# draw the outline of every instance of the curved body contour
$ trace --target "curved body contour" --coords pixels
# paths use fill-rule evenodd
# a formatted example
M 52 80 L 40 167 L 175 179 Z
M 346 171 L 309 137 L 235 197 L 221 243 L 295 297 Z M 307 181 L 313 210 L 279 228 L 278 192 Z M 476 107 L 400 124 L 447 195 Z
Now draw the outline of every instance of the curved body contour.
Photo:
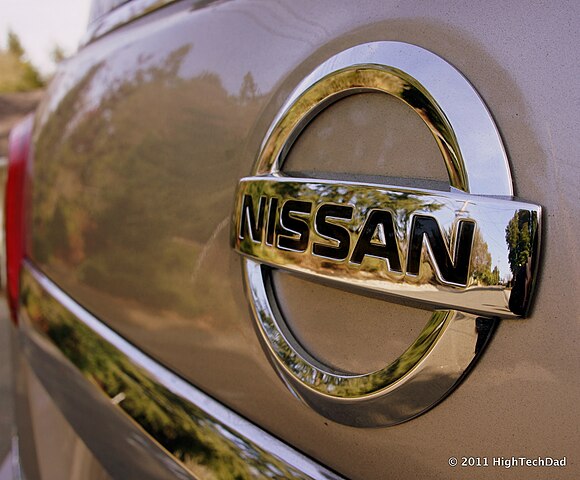
M 507 9 L 498 2 L 484 5 L 433 4 L 366 1 L 353 6 L 334 2 L 177 1 L 156 3 L 133 0 L 103 15 L 90 26 L 86 45 L 59 70 L 35 118 L 26 267 L 22 273 L 20 319 L 13 333 L 21 464 L 27 478 L 174 478 L 248 476 L 383 478 L 498 478 L 510 457 L 567 457 L 566 468 L 514 468 L 514 478 L 577 477 L 580 459 L 575 457 L 580 394 L 578 241 L 574 225 L 578 212 L 577 74 L 578 8 L 574 3 L 530 7 L 519 1 Z M 354 46 L 385 39 L 417 45 L 445 59 L 467 77 L 489 108 L 508 152 L 516 197 L 544 208 L 541 265 L 529 318 L 500 320 L 488 348 L 466 380 L 445 401 L 424 415 L 393 427 L 359 428 L 329 420 L 293 395 L 277 375 L 261 345 L 244 287 L 241 257 L 230 247 L 231 221 L 239 180 L 250 175 L 269 129 L 297 85 L 329 57 Z M 376 94 L 361 93 L 338 102 L 314 120 L 287 156 L 285 170 L 308 174 L 324 172 L 374 185 L 376 178 L 420 178 L 430 188 L 450 189 L 442 158 L 431 137 L 408 119 L 406 110 L 390 116 Z M 272 278 L 280 306 L 302 344 L 339 370 L 362 372 L 377 368 L 400 355 L 424 327 L 431 313 L 404 301 L 395 304 L 280 272 Z M 46 432 L 56 430 L 70 454 L 56 451 Z M 462 457 L 487 459 L 490 467 L 461 467 Z M 448 458 L 457 457 L 461 465 L 449 467 Z

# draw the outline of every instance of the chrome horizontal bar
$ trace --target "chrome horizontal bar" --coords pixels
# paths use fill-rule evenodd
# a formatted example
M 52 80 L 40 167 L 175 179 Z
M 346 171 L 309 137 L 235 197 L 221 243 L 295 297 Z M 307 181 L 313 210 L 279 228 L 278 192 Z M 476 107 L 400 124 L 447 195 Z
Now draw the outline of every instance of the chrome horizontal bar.
M 347 288 L 402 297 L 423 306 L 455 309 L 489 317 L 513 318 L 525 315 L 529 306 L 538 250 L 540 207 L 513 199 L 467 194 L 459 191 L 443 192 L 370 184 L 278 176 L 257 176 L 242 179 L 239 185 L 232 235 L 233 246 L 240 253 L 259 262 Z

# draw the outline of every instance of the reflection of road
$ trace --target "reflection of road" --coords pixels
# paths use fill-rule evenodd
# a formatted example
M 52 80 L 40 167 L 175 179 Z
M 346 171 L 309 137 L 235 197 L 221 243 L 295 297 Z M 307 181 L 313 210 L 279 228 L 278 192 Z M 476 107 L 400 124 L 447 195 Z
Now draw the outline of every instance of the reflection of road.
M 416 285 L 408 283 L 393 283 L 388 285 L 389 292 L 400 297 L 407 297 L 416 300 L 424 305 L 432 304 L 434 308 L 449 309 L 477 313 L 483 316 L 498 316 L 502 318 L 509 318 L 522 312 L 511 312 L 509 308 L 510 290 L 500 286 L 478 287 L 470 287 L 466 290 L 461 289 L 454 291 L 449 288 L 435 286 L 430 284 Z M 384 281 L 368 279 L 363 280 L 349 278 L 348 282 L 352 285 L 358 285 L 365 289 L 374 289 L 378 291 L 385 291 Z
M 9 339 L 10 329 L 6 304 L 3 291 L 0 291 L 2 297 L 0 301 L 0 464 L 9 450 L 10 444 L 10 435 L 12 411 L 10 388 L 10 370 Z
M 447 291 L 431 292 L 427 292 L 423 295 L 423 299 L 440 305 L 458 305 L 457 295 L 462 295 L 464 298 L 464 305 L 480 306 L 481 311 L 485 311 L 488 316 L 493 315 L 497 315 L 503 317 L 512 315 L 508 307 L 509 297 L 509 292 L 497 287 L 485 287 L 483 288 L 473 288 L 466 292 L 462 293 L 456 293 Z

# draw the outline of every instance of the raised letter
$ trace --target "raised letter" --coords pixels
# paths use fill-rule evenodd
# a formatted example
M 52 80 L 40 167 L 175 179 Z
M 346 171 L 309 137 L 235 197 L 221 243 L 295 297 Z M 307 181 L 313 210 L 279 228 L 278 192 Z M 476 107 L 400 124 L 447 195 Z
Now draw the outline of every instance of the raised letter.
M 244 239 L 247 228 L 246 223 L 249 223 L 250 236 L 251 240 L 256 243 L 262 243 L 262 238 L 264 223 L 264 216 L 267 197 L 263 196 L 260 199 L 257 223 L 256 221 L 252 195 L 246 194 L 244 196 L 241 214 L 239 237 L 240 240 Z
M 348 257 L 350 246 L 350 234 L 348 229 L 344 226 L 326 222 L 327 217 L 348 220 L 352 218 L 353 206 L 343 206 L 339 205 L 325 204 L 318 208 L 315 220 L 315 224 L 317 233 L 325 238 L 339 242 L 336 246 L 327 244 L 315 243 L 313 245 L 312 251 L 314 255 L 320 256 L 337 260 L 343 260 Z
M 292 216 L 292 213 L 302 213 L 307 214 L 311 212 L 312 206 L 311 202 L 295 200 L 289 200 L 283 205 L 280 220 L 280 231 L 278 234 L 278 239 L 277 244 L 279 248 L 301 252 L 307 251 L 310 230 L 306 220 Z M 293 236 L 298 234 L 298 237 Z
M 407 273 L 413 275 L 419 275 L 421 254 L 424 238 L 428 241 L 432 255 L 432 260 L 436 265 L 443 280 L 447 282 L 462 285 L 467 285 L 468 275 L 475 224 L 469 221 L 459 221 L 457 236 L 454 251 L 454 259 L 452 259 L 444 240 L 438 223 L 434 217 L 418 215 L 413 218 L 409 243 L 407 267 Z
M 351 262 L 361 264 L 365 255 L 386 259 L 389 271 L 402 272 L 395 234 L 392 216 L 390 212 L 382 210 L 373 210 L 368 216 L 354 250 L 352 255 Z M 385 236 L 385 243 L 381 244 L 371 243 L 378 225 L 382 225 Z
M 276 223 L 276 217 L 278 206 L 278 197 L 271 197 L 268 212 L 268 220 L 266 232 L 266 244 L 270 246 L 274 244 L 275 227 Z

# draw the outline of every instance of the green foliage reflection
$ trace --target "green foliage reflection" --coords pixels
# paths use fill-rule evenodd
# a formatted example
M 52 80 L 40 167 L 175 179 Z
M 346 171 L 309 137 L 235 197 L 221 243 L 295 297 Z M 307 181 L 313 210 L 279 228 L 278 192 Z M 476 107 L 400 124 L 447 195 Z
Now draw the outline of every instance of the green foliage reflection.
M 231 94 L 223 86 L 218 75 L 206 72 L 194 78 L 182 78 L 179 73 L 193 46 L 184 44 L 159 59 L 131 59 L 138 63 L 129 75 L 122 71 L 117 79 L 109 77 L 115 68 L 106 61 L 91 67 L 47 114 L 36 143 L 34 205 L 34 257 L 44 266 L 63 275 L 74 276 L 74 281 L 115 297 L 133 301 L 149 311 L 170 310 L 188 318 L 205 313 L 211 291 L 222 279 L 214 278 L 214 272 L 207 272 L 203 282 L 192 286 L 192 272 L 223 218 L 218 218 L 215 213 L 230 211 L 237 180 L 237 151 L 249 127 L 247 119 L 255 115 L 259 103 L 258 88 L 250 72 L 244 77 L 239 94 Z
M 83 374 L 87 379 L 96 385 L 110 398 L 121 398 L 116 403 L 150 435 L 194 473 L 210 479 L 305 478 L 300 473 L 210 417 L 200 409 L 156 382 L 118 350 L 77 319 L 43 291 L 39 284 L 27 276 L 23 290 L 23 303 L 31 320 Z

